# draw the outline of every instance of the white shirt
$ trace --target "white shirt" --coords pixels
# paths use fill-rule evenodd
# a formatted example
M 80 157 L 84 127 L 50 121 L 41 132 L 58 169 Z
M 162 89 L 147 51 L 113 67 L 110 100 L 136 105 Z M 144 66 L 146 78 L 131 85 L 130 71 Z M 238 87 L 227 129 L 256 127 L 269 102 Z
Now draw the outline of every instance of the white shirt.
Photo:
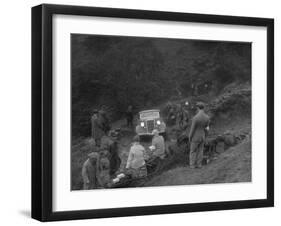
M 137 169 L 144 165 L 145 163 L 144 156 L 144 152 L 145 150 L 143 146 L 138 143 L 135 143 L 131 146 L 127 162 L 126 168 L 132 168 Z

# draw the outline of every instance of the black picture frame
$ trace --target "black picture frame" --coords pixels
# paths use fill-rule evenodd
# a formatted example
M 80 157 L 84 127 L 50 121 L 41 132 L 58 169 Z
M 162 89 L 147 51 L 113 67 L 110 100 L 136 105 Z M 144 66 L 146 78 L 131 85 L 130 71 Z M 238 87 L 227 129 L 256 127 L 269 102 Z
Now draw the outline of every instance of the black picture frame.
M 274 19 L 262 18 L 227 16 L 183 13 L 139 10 L 74 6 L 43 4 L 32 8 L 32 218 L 42 221 L 71 220 L 75 219 L 98 218 L 130 216 L 140 215 L 161 214 L 202 211 L 221 210 L 264 207 L 269 207 L 274 206 Z M 177 204 L 154 206 L 85 210 L 78 210 L 59 212 L 52 211 L 52 146 L 52 126 L 53 120 L 52 113 L 53 109 L 52 78 L 52 19 L 54 14 L 92 16 L 119 18 L 190 22 L 220 24 L 236 25 L 259 26 L 267 28 L 267 199 L 232 201 L 189 204 Z

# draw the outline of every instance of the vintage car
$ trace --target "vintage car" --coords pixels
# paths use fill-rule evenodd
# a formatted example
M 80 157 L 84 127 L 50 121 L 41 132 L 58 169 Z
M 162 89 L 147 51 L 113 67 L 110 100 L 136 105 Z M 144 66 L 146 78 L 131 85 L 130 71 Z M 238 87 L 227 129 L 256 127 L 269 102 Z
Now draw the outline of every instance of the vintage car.
M 136 127 L 136 133 L 140 136 L 148 135 L 152 135 L 152 131 L 155 129 L 157 129 L 158 130 L 160 134 L 164 134 L 166 129 L 166 125 L 160 116 L 160 110 L 156 109 L 152 109 L 154 110 L 147 110 L 139 112 L 139 119 L 138 124 Z

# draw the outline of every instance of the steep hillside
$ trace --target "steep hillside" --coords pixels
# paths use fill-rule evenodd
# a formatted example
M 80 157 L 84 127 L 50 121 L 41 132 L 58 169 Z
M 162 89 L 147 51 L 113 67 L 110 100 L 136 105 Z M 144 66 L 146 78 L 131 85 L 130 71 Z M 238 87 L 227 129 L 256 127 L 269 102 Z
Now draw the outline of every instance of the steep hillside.
M 188 167 L 181 167 L 169 170 L 160 175 L 153 178 L 143 186 L 157 186 L 180 185 L 205 184 L 223 183 L 244 182 L 251 182 L 251 143 L 250 139 L 248 139 L 234 147 L 230 148 L 219 156 L 209 164 L 200 169 L 191 169 L 187 166 Z
M 205 99 L 209 98 L 206 109 L 207 113 L 211 116 L 212 122 L 210 128 L 210 132 L 208 137 L 215 137 L 219 135 L 229 134 L 237 139 L 237 146 L 229 145 L 224 147 L 229 148 L 225 152 L 221 152 L 200 170 L 191 170 L 188 166 L 188 159 L 184 145 L 176 148 L 176 155 L 166 160 L 164 169 L 155 176 L 150 176 L 147 183 L 138 186 L 153 186 L 170 185 L 187 184 L 210 183 L 223 183 L 251 181 L 251 88 L 250 82 L 242 84 L 232 83 L 224 88 L 218 96 L 212 98 L 201 96 L 195 99 Z M 73 139 L 72 152 L 72 190 L 81 189 L 82 184 L 81 171 L 82 164 L 86 160 L 87 154 L 93 150 L 92 140 L 88 138 Z M 120 172 L 125 168 L 132 139 L 135 134 L 134 130 L 127 128 L 125 119 L 121 119 L 112 124 L 113 128 L 122 128 L 122 136 L 119 141 L 119 155 L 121 159 Z M 172 139 L 171 133 L 175 130 L 179 130 L 178 126 L 167 127 L 167 133 L 168 137 L 166 141 L 166 146 L 174 145 Z M 142 145 L 147 148 L 151 145 L 150 141 L 142 141 Z M 177 101 L 171 103 L 177 104 Z M 162 106 L 156 106 L 162 109 Z

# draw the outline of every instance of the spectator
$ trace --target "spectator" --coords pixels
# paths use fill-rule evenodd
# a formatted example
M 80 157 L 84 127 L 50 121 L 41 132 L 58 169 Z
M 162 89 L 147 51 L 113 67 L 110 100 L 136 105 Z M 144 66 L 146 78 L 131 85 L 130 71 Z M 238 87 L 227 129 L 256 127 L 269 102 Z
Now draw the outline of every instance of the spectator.
M 132 105 L 129 105 L 127 110 L 126 112 L 127 126 L 128 127 L 132 127 L 133 125 L 133 117 L 134 117 L 133 113 L 133 109 Z
M 103 136 L 105 135 L 104 128 L 102 122 L 101 117 L 98 111 L 96 110 L 95 109 L 91 118 L 91 135 L 92 137 L 95 141 L 95 145 L 98 147 L 100 147 L 102 135 Z
M 192 123 L 189 134 L 190 148 L 190 152 L 189 159 L 190 163 L 189 164 L 192 169 L 196 167 L 201 168 L 202 167 L 203 153 L 206 136 L 207 130 L 209 130 L 209 121 L 210 121 L 209 117 L 204 111 L 204 104 L 200 102 L 201 103 L 197 103 L 197 108 L 198 112 L 194 117 L 193 116 Z

